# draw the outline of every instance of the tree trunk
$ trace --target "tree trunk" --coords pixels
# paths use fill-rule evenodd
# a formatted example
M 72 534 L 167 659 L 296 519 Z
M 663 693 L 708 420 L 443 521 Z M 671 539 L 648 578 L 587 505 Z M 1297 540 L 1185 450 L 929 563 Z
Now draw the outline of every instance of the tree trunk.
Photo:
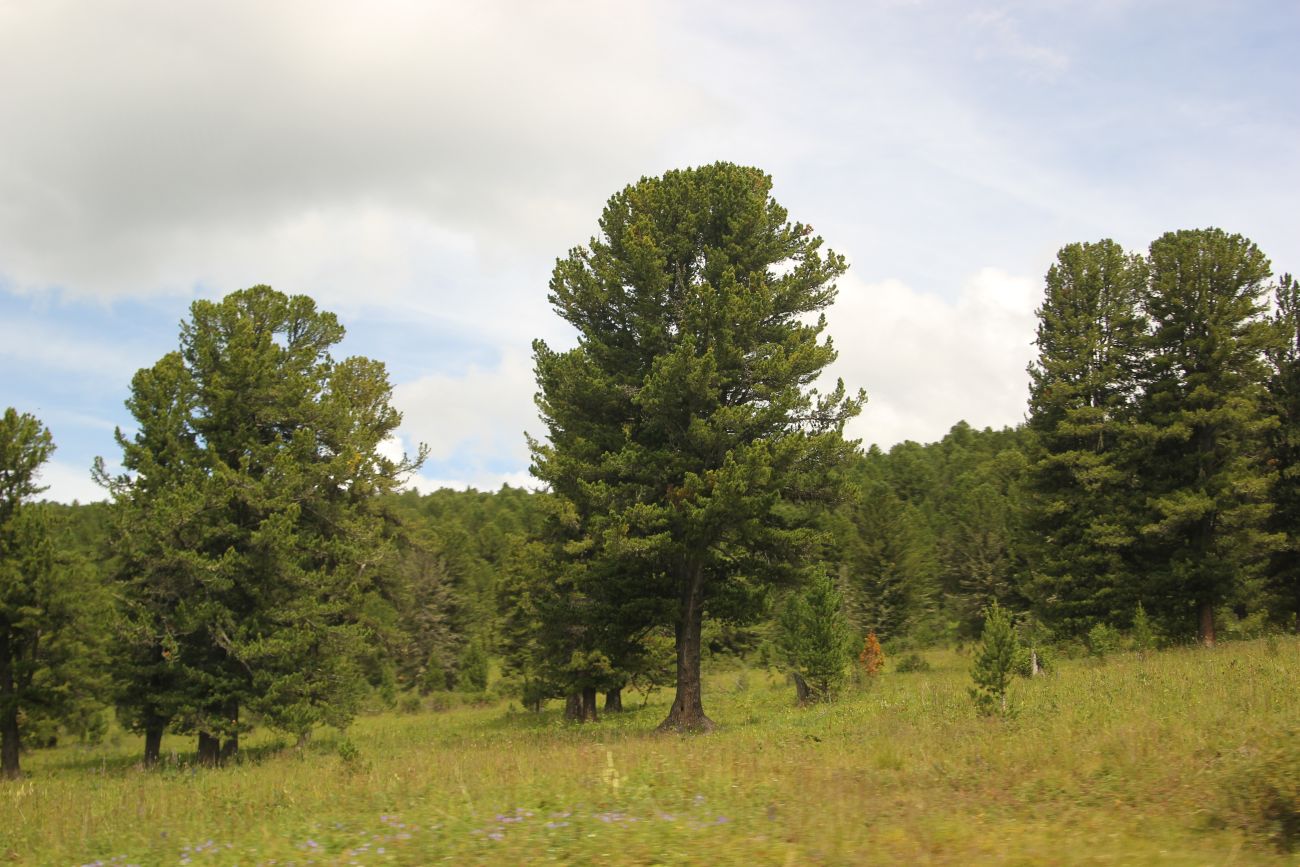
M 1213 603 L 1203 602 L 1200 607 L 1199 639 L 1201 644 L 1208 648 L 1213 648 L 1215 644 L 1215 621 Z
M 164 726 L 159 723 L 152 723 L 146 726 L 143 764 L 147 768 L 152 768 L 158 764 L 160 757 L 161 743 L 164 732 Z
M 198 733 L 197 763 L 204 766 L 217 766 L 220 756 L 220 742 L 218 738 L 210 733 L 202 731 Z
M 15 779 L 20 775 L 19 757 L 20 749 L 17 691 L 13 670 L 13 663 L 8 633 L 0 630 L 0 709 L 0 752 L 0 778 Z
M 564 719 L 571 721 L 582 721 L 582 698 L 581 693 L 571 693 L 567 696 L 564 715 Z
M 702 706 L 701 675 L 703 579 L 702 566 L 696 565 L 691 568 L 681 600 L 681 607 L 675 631 L 677 658 L 676 695 L 668 716 L 659 727 L 660 732 L 711 732 L 717 727 L 705 714 Z
M 607 691 L 606 696 L 604 709 L 606 713 L 615 713 L 623 711 L 623 706 L 620 687 Z
M 806 681 L 799 672 L 791 672 L 791 676 L 796 687 L 797 701 L 798 705 L 802 707 L 811 704 L 811 691 Z
M 581 694 L 581 718 L 583 722 L 593 722 L 598 721 L 597 704 L 597 690 L 593 687 L 584 687 Z
M 237 727 L 239 711 L 238 700 L 231 700 L 224 709 L 225 717 L 232 723 L 232 731 L 220 748 L 220 761 L 224 764 L 227 760 L 236 756 L 238 751 L 238 731 Z
M 7 779 L 17 779 L 20 775 L 19 757 L 20 745 L 16 703 L 10 701 L 0 720 L 0 777 Z

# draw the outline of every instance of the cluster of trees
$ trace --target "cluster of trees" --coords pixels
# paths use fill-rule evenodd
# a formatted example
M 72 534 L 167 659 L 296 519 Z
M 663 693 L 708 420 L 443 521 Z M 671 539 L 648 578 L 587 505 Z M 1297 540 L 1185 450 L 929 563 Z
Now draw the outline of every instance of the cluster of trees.
M 1152 243 L 1147 255 L 1130 254 L 1111 241 L 1068 245 L 1047 274 L 1026 423 L 1014 429 L 976 431 L 960 422 L 938 444 L 901 443 L 886 453 L 871 449 L 855 471 L 862 497 L 842 510 L 838 535 L 841 584 L 854 624 L 888 638 L 969 640 L 980 634 L 985 608 L 997 602 L 1027 628 L 1065 639 L 1081 638 L 1099 625 L 1129 629 L 1140 609 L 1173 641 L 1192 635 L 1212 645 L 1219 615 L 1252 616 L 1280 626 L 1293 622 L 1300 605 L 1300 514 L 1296 512 L 1300 325 L 1300 289 L 1289 275 L 1274 281 L 1268 261 L 1252 241 L 1211 228 L 1169 233 Z
M 0 426 L 0 754 L 5 775 L 17 774 L 20 738 L 38 742 L 57 724 L 86 733 L 105 704 L 145 740 L 145 762 L 156 761 L 164 731 L 196 735 L 200 761 L 220 762 L 256 720 L 304 737 L 319 723 L 347 724 L 368 694 L 485 688 L 490 655 L 530 707 L 561 697 L 571 718 L 594 719 L 599 692 L 618 710 L 624 689 L 676 686 L 665 730 L 708 730 L 699 671 L 707 645 L 776 652 L 814 693 L 831 694 L 864 635 L 899 646 L 976 638 L 990 609 L 1043 636 L 1077 637 L 1100 625 L 1150 627 L 1214 643 L 1217 611 L 1294 620 L 1300 600 L 1300 283 L 1273 279 L 1267 259 L 1249 240 L 1214 229 L 1167 233 L 1138 256 L 1109 241 L 1065 246 L 1046 278 L 1026 424 L 994 432 L 959 423 L 939 442 L 860 451 L 842 432 L 866 396 L 815 386 L 835 354 L 822 317 L 846 263 L 770 197 L 771 179 L 754 169 L 722 163 L 640 180 L 609 199 L 595 238 L 556 263 L 548 298 L 579 339 L 565 352 L 534 344 L 538 399 L 548 437 L 529 442 L 542 492 L 398 492 L 425 455 L 390 460 L 382 447 L 400 422 L 382 363 L 330 356 L 344 328 L 310 300 L 261 286 L 191 306 L 177 349 L 134 377 L 128 402 L 137 429 L 117 435 L 125 473 L 96 472 L 112 503 L 70 508 L 35 502 L 37 472 L 54 447 L 40 421 L 8 409 Z

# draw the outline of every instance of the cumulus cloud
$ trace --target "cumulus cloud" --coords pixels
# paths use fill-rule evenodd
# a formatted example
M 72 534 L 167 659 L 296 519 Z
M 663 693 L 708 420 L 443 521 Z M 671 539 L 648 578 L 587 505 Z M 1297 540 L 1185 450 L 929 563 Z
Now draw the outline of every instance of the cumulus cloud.
M 996 268 L 983 268 L 966 281 L 956 300 L 919 291 L 895 279 L 868 284 L 851 277 L 842 281 L 837 301 L 828 314 L 828 327 L 840 355 L 830 373 L 843 378 L 849 388 L 866 388 L 870 401 L 859 418 L 850 423 L 848 434 L 885 447 L 907 439 L 927 442 L 940 438 L 959 419 L 978 427 L 1014 425 L 1023 419 L 1027 397 L 1027 365 L 1034 356 L 1035 310 L 1042 294 L 1037 280 L 1010 275 Z
M 463 373 L 433 373 L 394 387 L 394 404 L 404 415 L 399 433 L 410 452 L 417 442 L 429 446 L 429 460 L 421 479 L 414 482 L 417 487 L 427 487 L 443 477 L 450 485 L 499 486 L 504 480 L 517 485 L 526 477 L 529 460 L 524 431 L 539 437 L 545 433 L 533 402 L 535 387 L 531 361 L 524 353 L 514 352 L 504 355 L 494 367 L 472 366 Z
M 547 4 L 285 2 L 199 5 L 126 2 L 87 6 L 56 2 L 0 8 L 0 79 L 24 85 L 0 89 L 0 120 L 7 131 L 0 155 L 0 259 L 10 281 L 21 289 L 55 285 L 105 295 L 191 289 L 197 283 L 225 283 L 231 268 L 323 253 L 364 270 L 368 292 L 410 288 L 400 261 L 434 235 L 458 228 L 478 235 L 483 256 L 571 242 L 555 233 L 566 217 L 589 218 L 612 186 L 655 164 L 655 150 L 672 129 L 696 121 L 689 91 L 674 86 L 648 4 L 611 6 L 592 0 Z

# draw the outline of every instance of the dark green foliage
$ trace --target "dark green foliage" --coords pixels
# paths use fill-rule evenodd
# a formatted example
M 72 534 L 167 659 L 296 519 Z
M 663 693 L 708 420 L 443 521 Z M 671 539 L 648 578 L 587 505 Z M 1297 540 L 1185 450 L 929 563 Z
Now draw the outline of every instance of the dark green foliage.
M 850 622 L 859 634 L 875 633 L 885 641 L 908 635 L 922 618 L 933 610 L 936 594 L 936 556 L 931 531 L 920 510 L 903 502 L 884 480 L 867 478 L 861 485 L 858 499 L 840 510 L 834 530 L 840 543 L 840 584 Z
M 1142 604 L 1138 602 L 1133 619 L 1131 636 L 1134 650 L 1140 654 L 1144 654 L 1157 648 L 1157 636 L 1153 625 Z
M 1015 672 L 1021 649 L 1009 614 L 995 602 L 986 609 L 981 641 L 976 650 L 971 673 L 974 684 L 971 693 L 982 713 L 991 715 L 1008 713 L 1008 689 Z
M 1092 627 L 1087 634 L 1087 641 L 1089 653 L 1095 657 L 1102 658 L 1118 652 L 1121 648 L 1122 637 L 1116 628 L 1106 623 L 1099 622 Z
M 678 695 L 665 726 L 680 729 L 709 728 L 700 697 L 701 630 L 705 616 L 740 621 L 759 613 L 767 587 L 792 581 L 817 548 L 807 505 L 836 499 L 835 471 L 851 450 L 840 431 L 861 405 L 840 387 L 823 396 L 809 388 L 836 353 L 822 335 L 825 319 L 809 320 L 832 302 L 844 262 L 770 198 L 771 179 L 754 169 L 721 163 L 644 179 L 611 198 L 600 220 L 600 236 L 556 263 L 549 297 L 557 312 L 579 332 L 578 347 L 558 353 L 539 341 L 534 346 L 540 406 L 550 444 L 533 443 L 534 473 L 573 509 L 575 524 L 558 574 L 570 575 L 574 590 L 627 633 L 631 624 L 674 626 L 678 655 Z
M 1161 621 L 1184 633 L 1198 623 L 1201 642 L 1213 644 L 1215 607 L 1249 586 L 1268 554 L 1284 540 L 1266 530 L 1272 475 L 1263 458 L 1264 437 L 1278 425 L 1266 403 L 1267 353 L 1279 349 L 1279 330 L 1264 317 L 1269 261 L 1250 240 L 1216 229 L 1168 233 L 1150 245 L 1150 279 L 1141 297 L 1143 309 L 1154 325 L 1144 377 L 1147 384 L 1139 405 L 1142 481 L 1146 507 L 1142 522 L 1142 600 Z
M 843 615 L 842 600 L 833 580 L 824 575 L 817 575 L 804 590 L 792 596 L 782 607 L 778 616 L 779 635 L 778 644 L 783 658 L 791 673 L 806 686 L 807 696 L 801 696 L 806 702 L 830 701 L 837 695 L 845 680 L 853 657 L 855 637 Z
M 486 690 L 489 676 L 489 657 L 481 641 L 475 640 L 468 643 L 458 661 L 456 674 L 457 688 L 464 692 L 482 692 Z
M 1030 366 L 1031 381 L 1029 428 L 1033 435 L 1028 480 L 1031 494 L 1029 525 L 1041 543 L 1033 548 L 1034 574 L 1026 589 L 1039 613 L 1066 635 L 1080 635 L 1099 622 L 1117 620 L 1131 610 L 1136 589 L 1132 554 L 1139 504 L 1133 430 L 1146 327 L 1138 305 L 1147 280 L 1147 263 L 1108 240 L 1090 244 L 1072 244 L 1062 249 L 1046 278 L 1046 297 L 1038 312 L 1038 359 Z
M 900 657 L 895 664 L 894 670 L 899 673 L 927 672 L 931 670 L 931 666 L 929 662 L 918 653 L 913 652 Z
M 1274 509 L 1269 527 L 1284 537 L 1268 568 L 1268 590 L 1275 619 L 1284 622 L 1300 613 L 1300 282 L 1286 274 L 1276 287 L 1273 323 L 1277 331 L 1277 343 L 1269 350 L 1270 376 L 1268 387 L 1268 412 L 1277 416 L 1279 425 L 1268 435 L 1268 464 L 1278 475 L 1273 490 Z
M 127 475 L 106 481 L 116 499 L 118 572 L 126 608 L 122 668 L 127 685 L 121 700 L 125 721 L 149 734 L 163 725 L 200 734 L 201 759 L 211 762 L 218 739 L 229 753 L 248 724 L 239 709 L 247 707 L 275 726 L 304 735 L 317 721 L 345 725 L 359 706 L 376 626 L 389 619 L 373 579 L 393 552 L 374 498 L 391 490 L 421 460 L 392 462 L 377 451 L 401 419 L 389 404 L 391 392 L 383 365 L 360 357 L 334 361 L 328 351 L 343 338 L 343 326 L 304 296 L 289 297 L 263 286 L 232 294 L 219 302 L 197 301 L 181 330 L 180 349 L 135 376 L 128 406 L 140 426 L 133 438 L 118 433 Z
M 46 732 L 42 740 L 54 738 L 61 724 L 78 730 L 82 737 L 92 736 L 105 688 L 103 657 L 104 625 L 110 618 L 110 603 L 92 568 L 75 551 L 56 548 L 56 510 L 30 501 L 41 490 L 36 475 L 55 448 L 48 430 L 34 417 L 8 408 L 0 420 L 0 777 L 18 777 L 21 742 L 26 733 Z
M 939 543 L 941 574 L 951 614 L 957 618 L 959 635 L 970 637 L 978 633 L 984 609 L 993 603 L 1023 608 L 1021 589 L 1024 571 L 1022 539 L 1024 452 L 1014 442 L 982 459 L 969 454 L 970 449 L 955 444 L 974 433 L 960 425 L 940 445 L 959 449 L 957 456 L 949 459 L 963 468 L 948 487 L 939 515 L 942 532 Z

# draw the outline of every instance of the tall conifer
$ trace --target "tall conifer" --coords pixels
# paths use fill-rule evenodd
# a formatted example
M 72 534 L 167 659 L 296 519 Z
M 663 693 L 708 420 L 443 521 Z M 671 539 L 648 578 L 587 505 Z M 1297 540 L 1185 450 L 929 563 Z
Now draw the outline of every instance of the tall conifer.
M 1041 614 L 1068 633 L 1083 634 L 1096 622 L 1113 621 L 1133 609 L 1132 545 L 1135 539 L 1137 498 L 1132 434 L 1146 324 L 1138 305 L 1148 275 L 1145 262 L 1109 239 L 1094 243 L 1072 244 L 1062 248 L 1047 275 L 1045 300 L 1038 311 L 1037 358 L 1030 368 L 1030 522 L 1040 544 L 1033 545 L 1031 577 L 1025 589 Z

